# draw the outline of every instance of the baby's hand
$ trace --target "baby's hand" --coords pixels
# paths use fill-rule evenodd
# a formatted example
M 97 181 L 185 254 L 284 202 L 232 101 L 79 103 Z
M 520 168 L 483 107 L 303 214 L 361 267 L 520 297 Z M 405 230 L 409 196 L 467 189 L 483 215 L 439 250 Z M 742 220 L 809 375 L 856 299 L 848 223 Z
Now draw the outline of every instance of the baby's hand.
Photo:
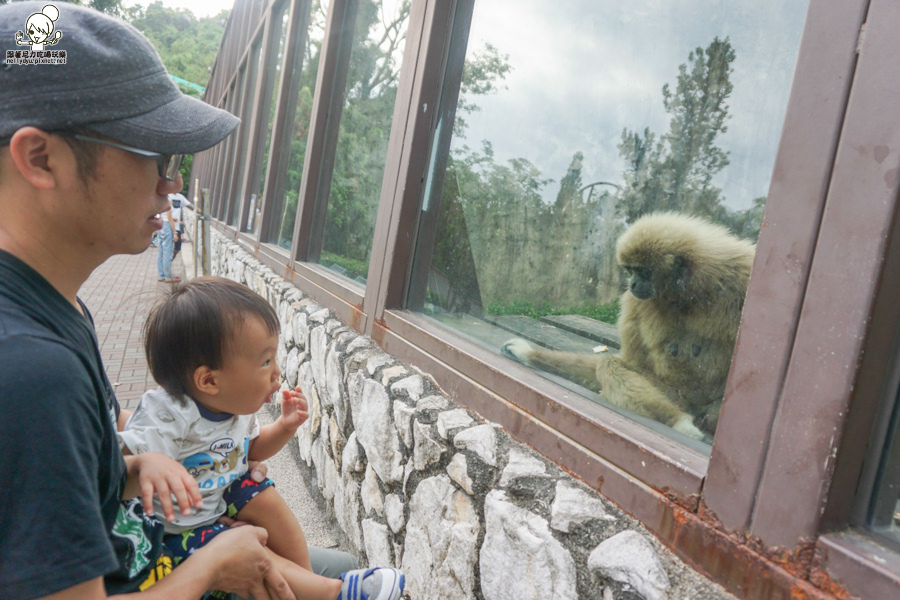
M 134 457 L 135 473 L 138 479 L 144 512 L 149 515 L 153 515 L 153 494 L 157 495 L 161 504 L 166 520 L 170 522 L 174 521 L 173 494 L 183 515 L 190 515 L 192 506 L 199 506 L 202 500 L 197 483 L 181 464 L 165 455 L 157 453 L 144 453 Z
M 296 431 L 308 418 L 308 405 L 299 385 L 293 390 L 286 390 L 282 391 L 282 402 L 281 406 L 282 414 L 280 418 L 283 427 L 290 430 Z

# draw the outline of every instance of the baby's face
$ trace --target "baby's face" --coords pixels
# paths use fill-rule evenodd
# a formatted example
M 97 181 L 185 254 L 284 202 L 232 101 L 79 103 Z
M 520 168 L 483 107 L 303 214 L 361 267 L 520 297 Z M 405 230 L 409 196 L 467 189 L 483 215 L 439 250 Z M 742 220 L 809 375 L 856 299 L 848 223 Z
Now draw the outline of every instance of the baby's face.
M 210 400 L 203 403 L 211 410 L 236 414 L 253 414 L 281 388 L 281 374 L 276 361 L 278 338 L 278 334 L 269 332 L 261 318 L 254 316 L 248 316 L 230 341 L 225 353 L 225 357 L 222 367 L 216 371 L 219 393 Z

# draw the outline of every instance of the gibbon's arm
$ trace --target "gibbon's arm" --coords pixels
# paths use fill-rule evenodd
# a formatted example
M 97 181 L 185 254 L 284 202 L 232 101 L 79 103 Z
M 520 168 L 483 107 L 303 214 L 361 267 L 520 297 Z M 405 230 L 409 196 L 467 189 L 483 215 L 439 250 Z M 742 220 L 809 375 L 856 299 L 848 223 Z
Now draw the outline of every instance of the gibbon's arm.
M 604 398 L 610 403 L 659 422 L 694 439 L 703 439 L 704 435 L 694 424 L 691 416 L 678 408 L 660 389 L 644 376 L 626 365 L 617 355 L 603 355 L 598 358 L 596 377 L 600 380 Z
M 599 391 L 597 373 L 598 355 L 573 353 L 549 350 L 537 347 L 522 338 L 514 338 L 507 341 L 501 348 L 501 352 L 524 363 L 556 374 L 594 391 Z

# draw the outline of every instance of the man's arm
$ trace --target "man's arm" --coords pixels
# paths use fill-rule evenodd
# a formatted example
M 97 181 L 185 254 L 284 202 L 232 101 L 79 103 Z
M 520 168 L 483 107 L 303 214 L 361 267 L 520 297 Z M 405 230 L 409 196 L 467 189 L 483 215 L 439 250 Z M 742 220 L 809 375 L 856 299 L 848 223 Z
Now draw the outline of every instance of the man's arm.
M 274 566 L 270 552 L 264 547 L 268 536 L 264 529 L 251 526 L 245 526 L 229 530 L 217 536 L 208 544 L 194 553 L 175 570 L 144 592 L 113 596 L 112 598 L 139 600 L 197 600 L 208 590 L 218 590 L 260 600 L 296 600 L 284 578 Z M 42 600 L 101 600 L 107 598 L 102 578 L 98 577 L 46 597 Z

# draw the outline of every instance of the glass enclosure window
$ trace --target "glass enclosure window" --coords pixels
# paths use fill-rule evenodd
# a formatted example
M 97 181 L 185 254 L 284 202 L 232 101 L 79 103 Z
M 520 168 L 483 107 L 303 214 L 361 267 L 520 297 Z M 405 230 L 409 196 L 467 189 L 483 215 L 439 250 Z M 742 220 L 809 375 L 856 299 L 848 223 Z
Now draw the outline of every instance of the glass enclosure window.
M 406 32 L 408 25 L 410 4 L 408 0 L 361 0 L 358 4 L 353 41 L 330 187 L 322 247 L 318 262 L 356 281 L 365 282 L 373 239 L 375 219 L 380 195 L 393 111 Z M 311 256 L 318 250 L 311 247 Z
M 275 44 L 269 46 L 274 55 L 267 57 L 264 52 L 260 57 L 259 69 L 261 74 L 261 88 L 263 101 L 267 101 L 268 112 L 265 116 L 266 122 L 265 129 L 260 131 L 255 150 L 260 159 L 255 161 L 249 189 L 249 204 L 244 231 L 255 233 L 260 223 L 266 171 L 268 165 L 273 123 L 280 89 L 282 68 L 287 40 L 287 32 L 289 17 L 288 8 L 289 2 L 283 1 L 273 11 L 271 18 Z
M 220 186 L 222 190 L 219 200 L 220 206 L 218 213 L 218 219 L 232 223 L 231 216 L 234 212 L 232 197 L 234 190 L 234 169 L 235 161 L 238 155 L 238 148 L 244 132 L 247 127 L 246 121 L 242 120 L 235 132 L 226 138 L 227 148 L 227 154 L 222 165 Z M 246 95 L 245 90 L 247 69 L 245 65 L 240 68 L 232 89 L 232 105 L 230 112 L 235 115 L 241 117 Z M 231 210 L 226 217 L 226 210 Z
M 896 544 L 900 545 L 900 390 L 898 390 L 890 418 L 887 436 L 884 444 L 876 481 L 875 490 L 872 499 L 868 523 L 868 527 L 874 532 Z
M 259 74 L 263 70 L 260 62 L 262 57 L 261 46 L 261 33 L 251 46 L 250 54 L 246 61 L 246 76 L 243 82 L 241 117 L 241 127 L 238 134 L 240 140 L 235 162 L 229 163 L 235 166 L 233 177 L 234 184 L 229 197 L 229 212 L 227 220 L 227 225 L 236 226 L 241 213 L 242 196 L 246 177 L 246 167 L 251 146 L 250 141 L 250 134 L 254 111 L 254 100 L 256 93 Z
M 315 84 L 318 77 L 319 61 L 325 31 L 329 2 L 316 0 L 311 3 L 308 32 L 304 44 L 298 44 L 296 48 L 297 56 L 292 77 L 292 84 L 297 86 L 298 92 L 289 99 L 293 104 L 294 121 L 287 151 L 289 155 L 285 177 L 285 182 L 281 192 L 276 191 L 272 200 L 272 214 L 279 215 L 273 219 L 274 229 L 267 233 L 265 241 L 277 244 L 287 250 L 291 250 L 293 233 L 298 207 L 298 201 L 307 144 Z
M 408 306 L 481 344 L 529 366 L 548 379 L 706 452 L 715 430 L 796 59 L 807 2 L 794 0 L 736 0 L 728 3 L 697 0 L 615 2 L 608 0 L 477 0 L 468 33 L 455 35 L 451 55 L 463 55 L 458 44 L 466 44 L 463 66 L 449 62 L 424 197 Z

